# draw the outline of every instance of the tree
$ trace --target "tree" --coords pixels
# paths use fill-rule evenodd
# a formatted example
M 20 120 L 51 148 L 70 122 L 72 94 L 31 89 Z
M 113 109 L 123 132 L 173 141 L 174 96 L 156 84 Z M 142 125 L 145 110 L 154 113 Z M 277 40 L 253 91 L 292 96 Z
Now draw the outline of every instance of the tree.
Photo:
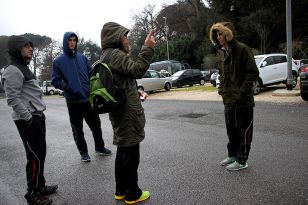
M 99 46 L 92 41 L 91 40 L 85 41 L 85 39 L 84 38 L 80 38 L 78 44 L 78 51 L 82 53 L 87 57 L 91 64 L 92 64 L 99 59 L 101 54 L 101 50 Z
M 269 46 L 270 42 L 268 41 L 268 37 L 270 33 L 269 29 L 264 25 L 263 25 L 259 22 L 255 24 L 253 24 L 253 28 L 254 27 L 256 32 L 260 38 L 260 52 L 262 53 L 266 53 L 267 49 Z
M 0 69 L 6 65 L 7 65 L 8 61 L 7 62 L 7 57 L 8 57 L 6 52 L 7 48 L 7 44 L 9 37 L 10 36 L 0 36 Z
M 29 33 L 25 33 L 27 34 L 22 35 L 28 38 L 32 41 L 34 45 L 33 58 L 32 57 L 33 63 L 33 72 L 36 77 L 37 75 L 37 71 L 38 67 L 41 67 L 41 62 L 40 62 L 43 57 L 42 56 L 42 52 L 52 43 L 52 39 L 50 37 L 44 36 L 36 35 Z
M 54 40 L 52 40 L 52 42 L 43 50 L 43 54 L 40 65 L 40 72 L 39 79 L 42 81 L 49 80 L 51 79 L 52 67 L 53 62 L 56 56 L 58 56 L 60 52 L 60 49 L 58 45 L 58 42 Z
M 157 27 L 157 23 L 155 21 L 154 8 L 156 7 L 149 4 L 143 10 L 140 14 L 133 15 L 133 19 L 134 25 L 129 34 L 129 36 L 131 44 L 131 57 L 136 58 L 139 52 L 141 47 L 144 43 L 144 39 L 146 38 L 147 34 L 150 30 L 154 30 L 155 32 L 155 36 L 157 41 L 159 41 L 159 38 L 161 30 Z

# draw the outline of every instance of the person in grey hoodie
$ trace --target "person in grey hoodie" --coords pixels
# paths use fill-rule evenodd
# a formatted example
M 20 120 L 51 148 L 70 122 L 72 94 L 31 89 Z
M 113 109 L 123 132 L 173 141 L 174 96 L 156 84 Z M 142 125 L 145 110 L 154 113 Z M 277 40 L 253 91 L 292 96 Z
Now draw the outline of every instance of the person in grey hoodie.
M 48 195 L 53 193 L 57 190 L 58 186 L 54 185 L 49 186 L 45 185 L 44 170 L 44 166 L 46 154 L 46 133 L 45 116 L 43 112 L 46 108 L 45 104 L 42 99 L 43 94 L 34 75 L 28 67 L 33 55 L 33 43 L 25 37 L 21 36 L 11 36 L 8 42 L 9 65 L 5 69 L 2 75 L 2 81 L 6 95 L 8 104 L 13 110 L 12 117 L 16 125 L 21 138 L 23 142 L 26 153 L 27 161 L 26 167 L 27 187 L 27 192 L 25 195 L 27 202 L 34 205 L 43 205 L 52 204 L 53 201 L 43 196 Z
M 144 129 L 145 123 L 145 119 L 144 110 L 140 101 L 146 94 L 142 92 L 138 92 L 136 80 L 144 75 L 148 68 L 154 54 L 154 48 L 155 40 L 152 31 L 147 36 L 139 54 L 135 61 L 129 55 L 130 50 L 128 38 L 128 29 L 114 22 L 109 22 L 103 25 L 101 33 L 101 40 L 102 54 L 101 59 L 108 64 L 112 72 L 115 83 L 118 87 L 125 90 L 126 98 L 126 103 L 113 112 L 108 115 L 113 128 L 113 143 L 117 146 L 117 150 L 115 162 L 115 175 L 116 185 L 115 200 L 124 200 L 128 204 L 132 204 L 147 200 L 150 196 L 150 192 L 141 190 L 138 185 L 138 169 L 140 158 L 140 142 L 144 139 L 145 135 Z

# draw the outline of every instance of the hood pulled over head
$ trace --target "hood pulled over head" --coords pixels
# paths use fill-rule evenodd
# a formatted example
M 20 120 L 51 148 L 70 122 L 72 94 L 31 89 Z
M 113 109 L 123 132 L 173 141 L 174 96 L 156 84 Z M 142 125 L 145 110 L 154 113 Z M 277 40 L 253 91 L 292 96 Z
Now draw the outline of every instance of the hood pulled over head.
M 221 47 L 217 39 L 217 33 L 219 32 L 223 34 L 223 36 L 225 36 L 227 42 L 229 42 L 235 39 L 235 30 L 234 25 L 230 22 L 220 22 L 215 24 L 210 28 L 210 30 L 209 37 L 213 45 L 216 46 Z
M 105 23 L 101 31 L 101 47 L 102 49 L 111 48 L 118 48 L 122 49 L 122 37 L 128 34 L 129 30 L 129 29 L 126 28 L 117 23 L 113 22 L 107 22 L 109 23 Z
M 7 47 L 7 51 L 9 55 L 9 56 L 14 57 L 18 59 L 23 60 L 22 56 L 21 55 L 21 50 L 25 45 L 29 43 L 33 49 L 33 44 L 27 37 L 21 36 L 13 36 L 15 35 L 11 36 L 9 40 L 8 39 Z
M 77 51 L 78 35 L 77 37 L 76 33 L 72 32 L 65 32 L 63 38 L 63 52 L 69 54 L 75 53 Z M 76 37 L 76 46 L 74 50 L 75 51 L 71 51 L 69 48 L 68 43 L 69 38 L 73 36 Z

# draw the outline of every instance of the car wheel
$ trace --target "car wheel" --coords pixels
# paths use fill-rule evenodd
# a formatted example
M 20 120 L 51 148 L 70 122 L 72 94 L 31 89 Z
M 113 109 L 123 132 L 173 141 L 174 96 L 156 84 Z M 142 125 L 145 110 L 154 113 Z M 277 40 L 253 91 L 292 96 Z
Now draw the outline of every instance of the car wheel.
M 54 95 L 54 91 L 52 90 L 50 90 L 49 93 L 49 95 Z
M 204 85 L 205 84 L 205 80 L 203 79 L 200 80 L 200 85 Z
M 296 74 L 292 74 L 293 79 L 292 84 L 292 88 L 295 88 L 297 84 L 297 75 Z
M 178 88 L 181 88 L 182 87 L 182 83 L 181 82 L 177 82 L 177 84 L 176 84 Z
M 170 83 L 166 83 L 164 88 L 166 92 L 167 91 L 170 91 L 171 87 Z
M 308 93 L 300 92 L 301 96 L 301 97 L 304 101 L 308 101 Z
M 215 81 L 211 81 L 211 84 L 214 86 L 212 87 L 216 87 L 216 82 Z
M 258 95 L 260 93 L 261 89 L 261 84 L 259 80 L 255 81 L 254 80 L 253 87 L 253 93 L 254 95 Z

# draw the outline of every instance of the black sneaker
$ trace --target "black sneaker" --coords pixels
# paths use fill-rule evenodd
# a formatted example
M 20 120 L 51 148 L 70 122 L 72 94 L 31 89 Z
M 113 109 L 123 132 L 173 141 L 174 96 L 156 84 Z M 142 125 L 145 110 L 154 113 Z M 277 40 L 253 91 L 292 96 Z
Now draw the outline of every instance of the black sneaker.
M 91 160 L 90 155 L 89 157 L 88 153 L 82 153 L 81 156 L 81 161 L 86 162 L 90 162 Z
M 46 185 L 37 192 L 41 195 L 49 195 L 55 193 L 58 188 L 58 185 L 52 185 L 48 186 Z
M 100 148 L 96 148 L 95 150 L 95 153 L 98 155 L 102 155 L 107 156 L 112 154 L 111 150 L 108 149 L 104 147 Z
M 27 201 L 28 205 L 50 205 L 52 204 L 52 200 L 49 199 L 45 197 L 38 194 L 28 193 L 25 196 L 25 197 Z

